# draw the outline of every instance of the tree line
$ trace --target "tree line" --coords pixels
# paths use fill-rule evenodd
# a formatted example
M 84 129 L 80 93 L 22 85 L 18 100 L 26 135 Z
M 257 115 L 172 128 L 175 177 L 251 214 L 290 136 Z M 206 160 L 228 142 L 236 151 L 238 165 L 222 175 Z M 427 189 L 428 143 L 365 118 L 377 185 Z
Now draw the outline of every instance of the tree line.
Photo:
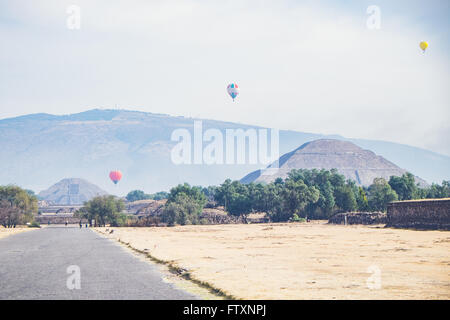
M 192 187 L 187 184 L 177 186 L 171 190 L 162 216 L 168 221 L 181 224 L 198 222 L 201 211 L 205 205 L 210 206 L 223 206 L 227 214 L 244 217 L 253 212 L 265 212 L 271 220 L 276 222 L 305 219 L 328 219 L 337 212 L 365 211 L 374 212 L 386 212 L 388 202 L 399 200 L 406 200 L 428 198 L 441 198 L 450 197 L 450 181 L 443 181 L 442 185 L 434 184 L 425 188 L 420 187 L 411 173 L 406 173 L 399 177 L 392 175 L 388 181 L 382 178 L 376 178 L 369 187 L 357 186 L 353 180 L 348 180 L 335 169 L 330 170 L 304 169 L 293 169 L 285 179 L 278 178 L 273 182 L 267 184 L 257 183 L 242 184 L 238 181 L 227 180 L 219 186 L 199 187 Z
M 204 207 L 222 207 L 230 215 L 247 217 L 252 212 L 265 212 L 272 222 L 297 221 L 303 219 L 327 219 L 338 212 L 363 211 L 386 211 L 387 205 L 390 201 L 435 198 L 450 198 L 450 181 L 443 181 L 441 185 L 435 183 L 427 187 L 421 187 L 410 172 L 399 176 L 391 176 L 389 180 L 377 177 L 369 187 L 357 186 L 353 180 L 347 180 L 335 170 L 293 169 L 285 179 L 278 178 L 269 184 L 255 183 L 243 184 L 238 181 L 225 180 L 221 185 L 204 187 L 181 184 L 171 189 L 168 193 L 164 191 L 149 195 L 140 190 L 134 190 L 128 193 L 126 200 L 131 201 L 150 199 L 167 199 L 159 220 L 169 225 L 180 224 L 201 224 L 201 214 Z M 9 185 L 11 186 L 0 186 L 0 224 L 7 228 L 33 221 L 38 209 L 37 199 L 33 192 Z M 126 225 L 130 217 L 123 213 L 125 206 L 123 199 L 112 196 L 99 196 L 88 201 L 75 215 L 81 219 L 85 219 L 95 226 L 104 226 L 108 224 L 115 226 Z
M 285 179 L 278 178 L 269 184 L 253 183 L 245 184 L 227 179 L 221 185 L 205 187 L 181 184 L 171 189 L 169 193 L 163 192 L 155 194 L 167 199 L 161 215 L 157 218 L 169 225 L 180 224 L 202 224 L 201 215 L 203 208 L 222 206 L 229 215 L 241 216 L 245 219 L 250 213 L 259 212 L 264 212 L 270 220 L 275 222 L 290 221 L 299 221 L 303 219 L 328 219 L 333 215 L 339 212 L 363 211 L 368 212 L 385 212 L 389 202 L 399 200 L 406 200 L 428 198 L 441 198 L 450 197 L 450 181 L 443 181 L 441 185 L 433 184 L 428 187 L 420 187 L 411 173 L 406 173 L 399 177 L 391 176 L 389 180 L 377 177 L 369 187 L 359 186 L 352 180 L 348 180 L 335 169 L 328 170 L 308 169 L 293 169 Z M 123 201 L 110 196 L 96 197 L 84 205 L 80 212 L 89 221 L 94 220 L 97 225 L 104 225 L 108 223 L 115 225 L 122 225 L 126 223 L 127 217 L 120 213 L 123 209 Z M 140 200 L 145 193 L 139 190 L 134 190 L 127 195 L 127 200 Z
M 142 200 L 158 200 L 167 199 L 168 195 L 168 193 L 164 191 L 162 191 L 152 194 L 146 194 L 144 191 L 140 190 L 134 190 L 129 192 L 126 196 L 126 200 L 130 202 Z

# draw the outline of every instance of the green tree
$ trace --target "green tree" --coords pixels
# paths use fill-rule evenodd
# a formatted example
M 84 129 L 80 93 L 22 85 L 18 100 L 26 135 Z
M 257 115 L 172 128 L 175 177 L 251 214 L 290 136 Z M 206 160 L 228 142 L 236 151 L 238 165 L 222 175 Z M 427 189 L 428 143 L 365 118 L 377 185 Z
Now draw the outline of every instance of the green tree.
M 237 181 L 232 182 L 232 191 L 228 199 L 227 212 L 233 215 L 238 216 L 242 215 L 247 216 L 252 210 L 252 202 L 250 198 L 249 189 L 248 185 L 241 184 Z
M 336 169 L 327 170 L 323 169 L 319 170 L 315 169 L 310 170 L 306 169 L 293 169 L 288 175 L 289 179 L 302 180 L 308 187 L 315 186 L 319 191 L 319 198 L 317 202 L 311 202 L 307 205 L 306 210 L 308 216 L 314 219 L 321 218 L 328 218 L 338 209 L 336 203 L 336 190 L 345 186 L 346 184 L 344 176 L 338 173 Z
M 276 180 L 275 182 L 268 185 L 264 187 L 263 194 L 263 203 L 264 207 L 261 211 L 265 212 L 269 214 L 269 216 L 274 216 L 278 212 L 282 212 L 283 208 L 283 204 L 282 191 L 284 187 L 284 180 L 278 181 Z
M 280 177 L 279 177 L 275 179 L 274 183 L 275 185 L 280 186 L 284 184 L 284 180 Z
M 92 220 L 95 220 L 94 226 L 106 226 L 107 223 L 111 224 L 111 226 L 119 226 L 123 224 L 127 217 L 122 214 L 123 209 L 125 208 L 123 200 L 110 195 L 100 196 L 96 197 L 85 203 L 83 207 L 78 210 L 77 215 L 80 218 L 84 218 L 88 220 L 91 225 Z
M 206 198 L 207 202 L 206 207 L 211 208 L 217 207 L 218 204 L 217 203 L 215 199 L 215 195 L 218 187 L 216 186 L 209 186 L 201 189 Z
M 126 197 L 127 201 L 131 202 L 135 201 L 144 200 L 158 200 L 167 199 L 169 194 L 167 192 L 163 191 L 158 192 L 153 194 L 147 194 L 143 192 L 145 191 L 139 190 L 133 190 L 128 193 Z
M 126 197 L 127 201 L 131 202 L 136 201 L 150 199 L 150 195 L 145 194 L 144 191 L 140 190 L 133 190 L 128 193 Z
M 281 205 L 276 208 L 271 216 L 274 221 L 287 221 L 295 214 L 299 217 L 305 217 L 307 213 L 303 210 L 308 204 L 317 202 L 319 198 L 320 192 L 314 185 L 309 187 L 301 180 L 295 180 L 289 177 L 289 178 L 285 180 L 284 186 L 281 191 Z
M 269 212 L 272 200 L 270 193 L 280 185 L 271 184 L 269 186 L 258 183 L 243 184 L 238 181 L 232 181 L 228 179 L 215 190 L 214 200 L 220 205 L 223 205 L 228 214 L 239 216 L 243 216 L 244 220 L 246 220 L 249 213 L 254 212 Z
M 329 180 L 327 180 L 320 185 L 315 187 L 319 189 L 319 198 L 317 202 L 310 202 L 307 206 L 308 217 L 313 218 L 326 218 L 331 215 L 336 204 L 335 202 L 334 189 Z
M 38 210 L 37 199 L 35 196 L 30 194 L 25 190 L 17 186 L 0 186 L 0 223 L 5 227 L 15 227 L 16 225 L 32 221 Z
M 218 204 L 224 206 L 225 211 L 228 211 L 228 204 L 231 198 L 234 191 L 234 186 L 233 188 L 231 179 L 226 179 L 216 190 L 214 197 Z
M 183 183 L 185 184 L 180 184 L 177 186 L 171 189 L 168 196 L 168 202 L 170 202 L 174 201 L 176 197 L 180 194 L 184 194 L 191 198 L 199 203 L 200 206 L 204 206 L 206 202 L 206 198 L 202 191 L 202 188 L 198 186 L 192 186 L 192 187 L 187 183 Z
M 161 191 L 150 195 L 150 199 L 157 200 L 167 199 L 169 195 L 168 193 L 164 191 Z
M 421 189 L 421 193 L 423 198 L 446 198 L 450 197 L 450 181 L 446 181 L 444 180 L 441 185 L 433 183 L 430 187 L 425 189 Z
M 346 212 L 348 212 L 356 210 L 357 206 L 357 204 L 354 192 L 349 184 L 347 184 L 336 189 L 335 193 L 336 197 L 336 203 L 338 207 L 342 210 Z
M 450 197 L 450 180 L 445 181 L 445 179 L 442 183 L 441 198 L 446 198 Z
M 197 224 L 201 213 L 206 203 L 206 197 L 201 188 L 196 186 L 191 187 L 189 184 L 185 183 L 171 189 L 162 214 L 162 220 L 170 225 L 179 224 L 183 225 L 188 224 Z
M 368 197 L 368 201 L 370 209 L 374 211 L 386 211 L 388 202 L 399 200 L 396 193 L 386 181 L 385 179 L 381 178 L 375 178 L 373 184 L 369 187 L 368 191 L 369 195 Z
M 356 199 L 358 211 L 368 211 L 369 209 L 368 199 L 367 196 L 366 192 L 363 187 L 358 187 L 358 193 Z
M 201 212 L 203 208 L 202 204 L 195 200 L 194 198 L 190 197 L 184 193 L 179 193 L 174 199 L 169 202 L 167 202 L 162 215 L 162 220 L 170 225 L 178 224 L 182 225 L 191 224 L 198 224 Z
M 418 198 L 418 188 L 416 184 L 414 176 L 409 172 L 404 174 L 400 177 L 396 176 L 391 176 L 389 180 L 389 184 L 392 189 L 397 193 L 399 200 L 409 200 Z

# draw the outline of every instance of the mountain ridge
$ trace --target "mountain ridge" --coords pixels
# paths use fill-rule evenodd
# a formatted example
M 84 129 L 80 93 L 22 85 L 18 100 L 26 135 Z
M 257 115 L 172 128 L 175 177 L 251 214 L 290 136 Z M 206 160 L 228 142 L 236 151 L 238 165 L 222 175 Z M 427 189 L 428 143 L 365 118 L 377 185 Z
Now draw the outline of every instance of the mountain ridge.
M 117 114 L 123 113 L 134 113 L 146 115 L 167 117 L 170 118 L 179 118 L 187 120 L 196 120 L 212 122 L 216 122 L 224 124 L 230 124 L 234 126 L 241 125 L 246 127 L 267 129 L 268 127 L 252 124 L 248 124 L 240 122 L 224 121 L 220 120 L 194 117 L 190 117 L 179 115 L 173 115 L 162 113 L 148 112 L 136 110 L 122 109 L 107 109 L 96 108 L 76 113 L 68 114 L 33 113 L 31 114 L 22 115 L 0 119 L 0 125 L 3 121 L 26 120 L 62 120 L 64 117 L 67 120 L 79 118 L 83 115 L 92 115 L 92 112 L 97 112 L 101 113 L 108 112 L 117 112 Z M 280 131 L 289 132 L 294 132 L 313 135 L 330 137 L 331 138 L 335 138 L 352 141 L 369 141 L 375 143 L 383 143 L 387 144 L 400 145 L 404 147 L 415 149 L 433 154 L 439 156 L 450 158 L 450 156 L 427 149 L 424 148 L 402 143 L 384 140 L 374 139 L 350 138 L 335 133 L 333 134 L 325 134 L 285 129 L 280 129 Z M 111 119 L 101 119 L 104 120 L 113 120 Z M 47 117 L 45 118 L 39 118 L 41 117 Z M 99 120 L 96 117 L 95 120 Z
M 265 128 L 260 126 L 240 124 L 231 122 L 193 118 L 121 109 L 92 109 L 82 112 L 69 115 L 33 114 L 0 120 L 0 175 L 0 185 L 13 183 L 35 190 L 43 190 L 53 183 L 66 177 L 75 176 L 89 180 L 110 193 L 126 194 L 129 190 L 142 189 L 149 193 L 169 189 L 177 184 L 186 182 L 197 185 L 221 184 L 226 178 L 239 179 L 248 173 L 266 166 L 249 164 L 232 166 L 220 165 L 173 165 L 170 158 L 170 150 L 176 143 L 170 140 L 172 131 L 181 127 L 193 132 L 193 120 L 202 120 L 204 129 L 216 128 L 223 132 L 227 129 Z M 395 143 L 376 140 L 351 139 L 334 135 L 325 135 L 296 131 L 280 130 L 280 154 L 284 154 L 297 148 L 306 142 L 322 138 L 338 137 L 343 140 L 352 142 L 362 148 L 370 150 L 409 171 L 430 182 L 441 182 L 445 179 L 450 179 L 450 157 L 419 148 Z M 109 180 L 108 175 L 111 168 L 119 168 L 124 174 L 122 181 L 115 188 Z

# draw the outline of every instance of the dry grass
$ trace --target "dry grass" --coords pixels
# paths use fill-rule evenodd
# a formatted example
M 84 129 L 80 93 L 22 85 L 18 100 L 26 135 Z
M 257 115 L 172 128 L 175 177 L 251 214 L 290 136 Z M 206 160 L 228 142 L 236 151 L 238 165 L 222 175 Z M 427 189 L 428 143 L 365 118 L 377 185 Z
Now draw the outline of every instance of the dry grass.
M 205 282 L 231 296 L 246 299 L 450 299 L 450 233 L 443 231 L 417 231 L 364 226 L 342 226 L 314 223 L 189 226 L 166 228 L 114 228 L 114 233 L 108 236 L 149 254 L 154 258 L 186 270 L 192 278 Z M 369 289 L 366 282 L 372 274 L 367 269 L 373 266 L 381 271 L 381 289 Z
M 27 231 L 34 230 L 34 228 L 23 227 L 9 228 L 5 228 L 2 226 L 0 226 L 0 239 L 8 236 L 14 234 Z

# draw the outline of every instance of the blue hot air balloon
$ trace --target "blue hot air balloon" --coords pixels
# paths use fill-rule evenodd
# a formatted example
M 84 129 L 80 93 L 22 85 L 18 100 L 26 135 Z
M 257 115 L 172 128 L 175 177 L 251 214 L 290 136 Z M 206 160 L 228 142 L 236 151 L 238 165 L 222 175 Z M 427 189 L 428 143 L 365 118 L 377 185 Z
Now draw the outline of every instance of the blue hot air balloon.
M 237 84 L 233 83 L 232 83 L 228 85 L 227 90 L 228 94 L 232 97 L 233 101 L 237 96 L 239 93 L 239 89 Z

